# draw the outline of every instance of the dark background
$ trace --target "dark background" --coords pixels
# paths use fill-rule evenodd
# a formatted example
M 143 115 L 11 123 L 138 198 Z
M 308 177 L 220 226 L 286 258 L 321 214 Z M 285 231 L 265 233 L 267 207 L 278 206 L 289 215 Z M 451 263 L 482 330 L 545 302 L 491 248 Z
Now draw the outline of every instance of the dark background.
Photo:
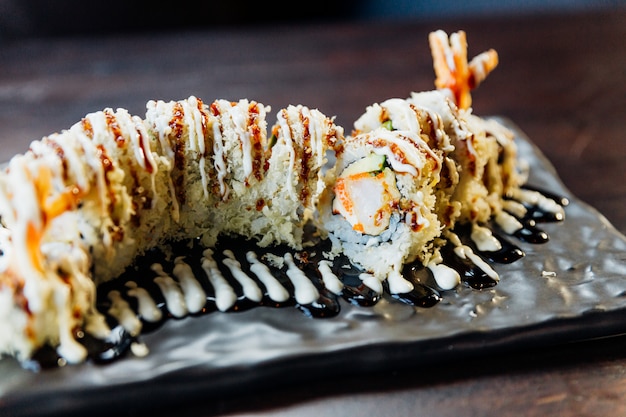
M 484 15 L 498 16 L 516 14 L 542 14 L 569 11 L 594 11 L 626 5 L 626 0 L 393 0 L 319 0 L 309 1 L 189 0 L 150 1 L 146 0 L 112 0 L 100 1 L 76 0 L 0 0 L 0 38 L 90 35 L 147 31 L 165 32 L 175 30 L 230 26 L 273 25 L 285 22 L 307 22 L 341 20 L 371 20 L 454 17 Z

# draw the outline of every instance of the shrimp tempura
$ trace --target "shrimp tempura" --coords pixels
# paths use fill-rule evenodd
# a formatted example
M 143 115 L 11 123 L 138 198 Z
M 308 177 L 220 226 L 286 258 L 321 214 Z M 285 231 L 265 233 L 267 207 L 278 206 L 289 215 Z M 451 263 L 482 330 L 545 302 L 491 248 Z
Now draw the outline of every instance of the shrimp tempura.
M 459 31 L 448 36 L 443 30 L 429 33 L 429 42 L 433 59 L 433 64 L 436 76 L 435 85 L 438 89 L 449 89 L 457 106 L 462 109 L 468 109 L 472 102 L 470 91 L 476 88 L 498 64 L 498 56 L 496 51 L 491 49 L 476 56 L 468 64 L 466 35 L 464 31 Z

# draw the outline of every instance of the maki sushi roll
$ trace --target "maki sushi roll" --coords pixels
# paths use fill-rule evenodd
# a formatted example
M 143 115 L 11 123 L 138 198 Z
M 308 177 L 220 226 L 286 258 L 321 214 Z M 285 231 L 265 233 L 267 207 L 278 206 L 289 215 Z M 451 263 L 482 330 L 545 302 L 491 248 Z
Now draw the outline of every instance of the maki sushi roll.
M 513 218 L 504 209 L 510 195 L 515 194 L 524 180 L 518 171 L 517 150 L 512 132 L 495 120 L 478 117 L 472 113 L 470 90 L 476 87 L 497 64 L 497 54 L 492 50 L 482 53 L 468 63 L 464 31 L 449 36 L 441 31 L 431 33 L 430 41 L 436 75 L 436 90 L 414 93 L 407 98 L 394 98 L 368 106 L 364 114 L 355 121 L 352 135 L 346 139 L 346 148 L 337 167 L 338 177 L 328 197 L 323 218 L 335 251 L 346 254 L 353 262 L 381 281 L 387 280 L 390 293 L 404 293 L 413 290 L 413 285 L 402 276 L 402 267 L 408 263 L 416 261 L 433 270 L 445 268 L 440 250 L 446 243 L 458 248 L 460 253 L 470 254 L 471 249 L 463 244 L 454 231 L 456 224 L 469 225 L 473 237 L 487 250 L 497 250 L 498 242 L 484 225 L 494 219 L 509 231 L 517 227 Z M 495 280 L 498 274 L 471 253 L 475 263 L 480 263 Z M 449 286 L 454 287 L 459 280 L 458 273 Z
M 26 361 L 41 347 L 49 345 L 67 362 L 74 363 L 84 360 L 88 351 L 76 338 L 77 329 L 104 340 L 111 332 L 103 316 L 96 308 L 96 287 L 122 274 L 138 257 L 176 241 L 196 239 L 208 247 L 214 246 L 219 235 L 239 235 L 263 245 L 284 244 L 294 249 L 302 247 L 303 226 L 316 209 L 318 199 L 333 171 L 326 168 L 327 153 L 340 151 L 344 131 L 320 112 L 303 106 L 291 106 L 280 111 L 275 125 L 269 131 L 266 117 L 269 107 L 244 99 L 234 102 L 218 99 L 209 105 L 194 97 L 178 101 L 149 101 L 145 118 L 131 115 L 124 109 L 107 109 L 89 114 L 70 128 L 33 142 L 26 153 L 14 156 L 0 176 L 0 352 Z
M 337 177 L 321 216 L 326 230 L 335 248 L 380 280 L 388 279 L 390 292 L 408 292 L 412 285 L 402 277 L 401 270 L 404 264 L 417 258 L 426 260 L 431 256 L 434 239 L 440 234 L 441 224 L 436 214 L 435 186 L 440 182 L 442 159 L 438 153 L 433 151 L 419 133 L 406 130 L 389 130 L 383 126 L 374 130 L 347 138 L 344 150 L 337 164 Z

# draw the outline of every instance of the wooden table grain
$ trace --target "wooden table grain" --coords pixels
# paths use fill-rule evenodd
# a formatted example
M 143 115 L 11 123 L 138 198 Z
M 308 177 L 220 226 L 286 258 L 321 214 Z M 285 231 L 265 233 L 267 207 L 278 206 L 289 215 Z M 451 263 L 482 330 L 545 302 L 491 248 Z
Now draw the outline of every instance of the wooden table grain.
M 426 37 L 431 30 L 467 31 L 471 56 L 493 46 L 500 54 L 500 66 L 474 94 L 473 112 L 482 115 L 503 115 L 514 121 L 552 161 L 565 185 L 576 195 L 599 210 L 623 234 L 626 227 L 626 10 L 607 13 L 391 22 L 340 22 L 299 25 L 256 26 L 111 36 L 0 41 L 0 161 L 26 150 L 30 141 L 70 126 L 87 113 L 109 107 L 123 107 L 141 116 L 149 99 L 179 99 L 194 95 L 205 100 L 251 98 L 277 109 L 298 102 L 320 110 L 348 128 L 369 104 L 433 87 L 433 71 Z M 216 399 L 184 398 L 148 413 L 162 415 L 212 416 L 216 415 L 327 416 L 365 415 L 372 416 L 626 416 L 626 336 L 498 354 L 430 366 L 403 366 L 357 375 L 329 374 L 327 378 L 310 380 L 303 374 L 301 383 Z M 149 415 L 137 405 L 127 415 Z

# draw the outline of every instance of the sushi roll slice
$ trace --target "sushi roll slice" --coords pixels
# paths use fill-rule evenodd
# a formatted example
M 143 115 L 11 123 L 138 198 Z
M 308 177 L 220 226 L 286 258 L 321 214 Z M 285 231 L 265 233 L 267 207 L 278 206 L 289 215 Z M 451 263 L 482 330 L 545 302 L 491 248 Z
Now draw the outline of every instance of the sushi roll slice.
M 337 164 L 337 178 L 322 210 L 321 218 L 336 251 L 341 252 L 381 281 L 388 279 L 390 292 L 407 292 L 413 287 L 402 277 L 401 270 L 403 265 L 418 258 L 426 260 L 431 256 L 434 240 L 440 233 L 441 225 L 435 212 L 435 186 L 439 183 L 442 164 L 441 156 L 432 150 L 417 132 L 405 130 L 390 130 L 383 127 L 347 138 L 344 150 Z

